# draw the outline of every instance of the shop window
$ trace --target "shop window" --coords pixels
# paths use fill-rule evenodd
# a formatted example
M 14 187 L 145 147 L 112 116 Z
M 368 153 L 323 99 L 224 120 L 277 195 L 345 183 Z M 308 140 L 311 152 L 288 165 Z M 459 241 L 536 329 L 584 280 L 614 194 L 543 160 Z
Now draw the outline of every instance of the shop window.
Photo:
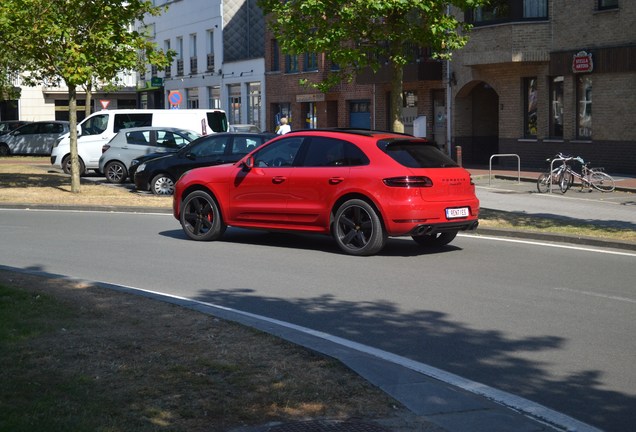
M 550 81 L 550 109 L 549 132 L 550 137 L 555 138 L 563 138 L 563 90 L 564 76 L 558 76 L 556 77 L 552 77 Z
M 592 79 L 591 75 L 581 75 L 577 77 L 576 95 L 578 103 L 577 104 L 577 138 L 582 139 L 591 139 L 592 135 Z
M 207 88 L 208 90 L 208 107 L 214 109 L 221 109 L 221 99 L 220 86 L 213 86 Z
M 529 78 L 524 78 L 523 84 L 524 86 L 524 137 L 529 138 L 537 138 L 537 77 L 531 77 Z

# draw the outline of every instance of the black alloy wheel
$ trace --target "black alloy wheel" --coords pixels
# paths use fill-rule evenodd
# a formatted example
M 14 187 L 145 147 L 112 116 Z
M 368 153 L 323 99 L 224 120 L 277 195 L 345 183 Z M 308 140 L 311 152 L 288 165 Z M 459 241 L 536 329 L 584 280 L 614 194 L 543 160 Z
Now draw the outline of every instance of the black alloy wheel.
M 333 235 L 339 247 L 345 252 L 351 255 L 360 256 L 366 256 L 378 253 L 385 245 L 387 236 L 379 216 L 375 209 L 366 201 L 359 199 L 352 199 L 342 204 L 336 212 L 334 222 Z
M 218 206 L 215 199 L 206 192 L 202 191 L 194 191 L 186 196 L 181 205 L 180 221 L 183 229 L 186 234 L 190 239 L 200 241 L 210 241 L 219 239 L 225 231 L 227 226 L 223 223 Z

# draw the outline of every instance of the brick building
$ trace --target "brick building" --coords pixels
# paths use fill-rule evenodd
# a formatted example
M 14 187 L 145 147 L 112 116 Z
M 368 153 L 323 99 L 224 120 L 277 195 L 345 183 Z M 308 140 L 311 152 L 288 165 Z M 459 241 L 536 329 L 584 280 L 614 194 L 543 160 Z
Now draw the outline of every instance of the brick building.
M 405 70 L 403 119 L 406 132 L 414 132 L 413 121 L 426 123 L 424 135 L 455 155 L 457 146 L 462 146 L 464 164 L 487 164 L 492 154 L 518 154 L 523 167 L 544 168 L 545 159 L 562 152 L 580 156 L 613 173 L 636 173 L 636 130 L 630 121 L 636 111 L 636 18 L 636 2 L 628 0 L 493 0 L 489 6 L 460 15 L 474 25 L 468 45 L 455 54 L 450 63 L 432 61 L 425 53 Z M 267 129 L 273 129 L 279 115 L 291 115 L 293 129 L 309 127 L 366 127 L 389 130 L 389 82 L 384 72 L 358 76 L 356 82 L 342 85 L 325 94 L 299 84 L 300 79 L 318 80 L 330 66 L 323 56 L 287 56 L 280 51 L 271 35 L 266 35 L 265 60 L 266 77 Z M 516 165 L 516 160 L 497 156 L 495 163 Z
M 465 16 L 475 24 L 467 47 L 456 54 L 451 64 L 453 80 L 452 92 L 454 145 L 462 146 L 464 162 L 487 163 L 492 154 L 518 154 L 525 167 L 542 167 L 546 159 L 558 152 L 580 156 L 611 172 L 636 174 L 636 130 L 630 120 L 636 111 L 636 23 L 636 2 L 624 0 L 509 0 L 492 2 L 490 9 L 473 11 Z

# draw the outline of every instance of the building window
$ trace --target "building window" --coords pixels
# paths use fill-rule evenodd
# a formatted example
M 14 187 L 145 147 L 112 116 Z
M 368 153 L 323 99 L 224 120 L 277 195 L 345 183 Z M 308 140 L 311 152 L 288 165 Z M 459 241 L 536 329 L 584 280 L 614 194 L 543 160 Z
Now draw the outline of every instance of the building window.
M 481 6 L 467 12 L 465 17 L 466 21 L 478 25 L 486 25 L 507 22 L 534 20 L 542 20 L 548 18 L 548 0 L 491 0 L 487 6 Z
M 260 128 L 261 100 L 261 82 L 253 82 L 248 84 L 248 92 L 249 96 L 248 101 L 248 123 L 256 125 Z
M 288 73 L 297 73 L 298 71 L 298 56 L 296 55 L 286 55 L 285 58 L 285 72 Z
M 592 79 L 591 75 L 581 75 L 576 78 L 577 80 L 576 95 L 578 103 L 577 104 L 577 138 L 584 139 L 590 139 L 592 136 Z
M 184 64 L 183 55 L 183 38 L 179 37 L 176 39 L 177 45 L 177 76 L 183 76 L 184 74 L 184 67 L 183 62 Z
M 208 30 L 207 35 L 207 55 L 206 70 L 209 72 L 214 72 L 215 68 L 214 61 L 215 61 L 214 52 L 214 30 Z
M 618 8 L 618 0 L 598 0 L 598 10 L 614 9 Z
M 316 53 L 306 53 L 304 59 L 304 70 L 307 71 L 317 71 L 318 69 L 318 61 L 317 59 L 318 57 Z
M 197 34 L 190 34 L 190 43 L 189 47 L 190 55 L 190 74 L 196 74 L 198 70 L 197 51 Z
M 220 86 L 211 86 L 213 87 L 208 87 L 208 107 L 212 109 L 221 109 L 221 101 Z
M 187 108 L 190 109 L 198 109 L 199 107 L 199 95 L 198 88 L 187 88 L 186 91 Z
M 529 138 L 537 138 L 537 77 L 531 77 L 529 78 L 524 78 L 524 137 Z
M 171 77 L 172 73 L 172 65 L 168 65 L 165 70 L 164 76 L 167 77 Z M 164 43 L 164 52 L 167 53 L 171 48 L 171 44 L 170 40 L 165 40 Z
M 564 76 L 558 76 L 556 77 L 552 77 L 550 81 L 550 109 L 549 132 L 550 137 L 563 139 L 563 90 Z
M 547 18 L 548 15 L 547 10 L 547 0 L 523 0 L 523 18 Z
M 270 64 L 271 71 L 280 71 L 279 50 L 279 46 L 277 40 L 273 39 L 271 42 L 271 66 Z
M 241 124 L 241 89 L 240 84 L 233 84 L 228 86 L 228 94 L 229 120 L 228 118 L 230 124 Z

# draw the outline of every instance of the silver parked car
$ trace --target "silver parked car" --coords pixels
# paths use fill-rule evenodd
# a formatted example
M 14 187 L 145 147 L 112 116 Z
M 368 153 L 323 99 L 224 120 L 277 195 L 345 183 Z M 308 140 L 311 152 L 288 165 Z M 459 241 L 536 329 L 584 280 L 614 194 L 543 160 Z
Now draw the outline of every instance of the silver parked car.
M 199 137 L 197 133 L 185 129 L 166 127 L 140 127 L 120 130 L 102 149 L 103 153 L 99 160 L 99 168 L 104 174 L 109 183 L 123 183 L 128 177 L 132 160 L 151 153 L 159 155 L 176 151 L 185 145 Z
M 50 155 L 52 147 L 57 139 L 62 135 L 69 132 L 69 122 L 65 121 L 38 121 L 29 123 L 0 136 L 0 155 L 21 154 Z

